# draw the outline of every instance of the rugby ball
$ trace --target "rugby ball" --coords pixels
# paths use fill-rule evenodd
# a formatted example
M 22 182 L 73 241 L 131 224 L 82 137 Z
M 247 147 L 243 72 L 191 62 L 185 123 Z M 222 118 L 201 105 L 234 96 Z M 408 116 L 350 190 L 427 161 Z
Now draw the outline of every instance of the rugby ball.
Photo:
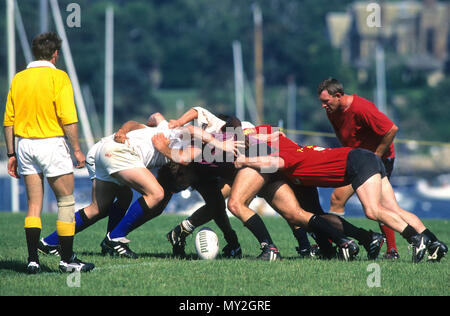
M 196 235 L 195 240 L 195 245 L 197 254 L 200 259 L 210 260 L 215 259 L 218 254 L 219 250 L 219 246 L 218 237 L 216 233 L 211 229 L 207 227 L 203 227 L 205 228 L 200 229 Z

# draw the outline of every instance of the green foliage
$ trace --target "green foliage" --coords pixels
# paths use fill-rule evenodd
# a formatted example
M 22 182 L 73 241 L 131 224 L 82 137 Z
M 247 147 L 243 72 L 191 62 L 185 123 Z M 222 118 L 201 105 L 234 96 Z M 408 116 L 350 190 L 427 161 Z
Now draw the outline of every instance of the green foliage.
M 102 117 L 104 98 L 104 50 L 105 8 L 112 3 L 115 9 L 115 66 L 114 87 L 116 128 L 129 119 L 145 118 L 152 112 L 159 111 L 165 114 L 176 113 L 175 103 L 170 103 L 158 90 L 191 90 L 198 103 L 207 106 L 214 112 L 234 113 L 234 75 L 232 49 L 232 41 L 239 40 L 242 45 L 244 70 L 249 83 L 248 88 L 253 90 L 254 66 L 254 33 L 252 5 L 256 0 L 132 0 L 78 0 L 81 10 L 81 28 L 66 28 L 80 83 L 90 87 L 97 109 Z M 315 91 L 319 82 L 325 78 L 332 76 L 342 81 L 349 92 L 370 91 L 366 98 L 373 99 L 374 75 L 369 73 L 369 80 L 364 84 L 358 83 L 355 69 L 343 63 L 339 51 L 331 47 L 325 17 L 329 11 L 345 11 L 352 0 L 258 0 L 263 14 L 265 105 L 265 116 L 272 125 L 286 118 L 286 97 L 284 91 L 288 78 L 294 78 L 299 88 L 298 121 L 305 123 L 297 128 L 328 132 L 329 127 L 317 113 L 318 104 L 315 100 Z M 436 140 L 448 140 L 445 121 L 450 119 L 448 111 L 433 102 L 445 104 L 441 99 L 430 97 L 425 100 L 411 99 L 409 111 L 422 118 L 429 127 L 422 131 L 421 139 Z M 408 80 L 404 81 L 404 69 L 394 68 L 388 70 L 388 97 L 392 98 L 398 90 L 410 89 L 424 90 L 424 76 L 411 74 Z M 39 32 L 39 0 L 30 0 L 19 3 L 29 41 Z M 414 134 L 415 119 L 401 113 L 401 108 L 398 115 L 407 129 L 402 131 L 406 134 Z M 6 70 L 0 73 L 0 99 L 4 103 L 8 89 Z M 26 64 L 17 38 L 17 70 L 23 69 Z M 7 69 L 7 49 L 0 49 L 0 69 Z M 64 22 L 69 14 L 65 9 L 72 0 L 60 0 L 59 4 Z M 6 19 L 0 19 L 0 33 L 6 34 Z M 439 119 L 435 121 L 436 111 L 426 111 L 433 108 L 440 109 Z M 6 47 L 6 36 L 1 36 L 0 47 Z M 5 12 L 5 1 L 0 1 L 0 12 Z M 50 30 L 55 30 L 50 13 Z M 59 67 L 66 68 L 61 57 Z M 195 105 L 185 100 L 186 107 Z M 428 107 L 419 106 L 426 100 Z

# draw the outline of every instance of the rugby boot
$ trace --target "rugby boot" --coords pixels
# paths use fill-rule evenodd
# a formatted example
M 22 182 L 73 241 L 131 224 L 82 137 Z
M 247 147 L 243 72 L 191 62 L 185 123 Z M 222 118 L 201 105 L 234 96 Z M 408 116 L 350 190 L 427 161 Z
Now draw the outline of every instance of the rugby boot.
M 233 246 L 229 244 L 227 244 L 222 250 L 222 257 L 224 258 L 228 258 L 241 259 L 242 257 L 242 251 L 239 243 L 235 246 Z
M 429 243 L 429 239 L 426 235 L 422 234 L 417 234 L 413 236 L 407 241 L 411 244 L 412 250 L 412 259 L 413 263 L 417 263 L 421 261 L 426 253 L 427 247 Z
M 94 269 L 95 267 L 96 266 L 92 263 L 87 263 L 83 262 L 77 258 L 75 254 L 73 254 L 71 258 L 66 262 L 66 261 L 61 260 L 59 264 L 59 269 L 60 271 L 65 273 L 78 272 L 88 272 Z
M 300 258 L 307 258 L 312 257 L 311 251 L 311 247 L 305 248 L 295 247 L 296 250 Z
M 395 248 L 392 248 L 386 252 L 383 258 L 386 259 L 393 260 L 401 258 L 398 252 Z
M 38 246 L 38 251 L 39 251 L 47 255 L 61 256 L 60 255 L 60 245 L 50 245 L 45 242 L 43 238 L 39 241 Z
M 345 261 L 350 261 L 354 260 L 357 256 L 359 252 L 359 248 L 357 244 L 352 240 L 345 238 L 338 244 L 337 248 L 338 254 L 338 258 Z
M 445 244 L 438 240 L 435 241 L 430 243 L 427 248 L 428 248 L 428 252 L 429 254 L 427 262 L 440 262 L 441 259 L 445 256 L 448 251 L 448 247 Z
M 167 238 L 172 247 L 173 256 L 179 258 L 185 258 L 186 256 L 185 250 L 186 238 L 190 233 L 185 230 L 182 226 L 183 225 L 178 225 L 169 232 L 166 235 Z
M 132 259 L 137 259 L 138 255 L 130 249 L 128 245 L 129 241 L 125 238 L 120 238 L 111 240 L 108 234 L 101 243 L 102 253 L 104 255 L 108 254 L 111 256 L 117 256 L 124 257 Z
M 376 260 L 380 252 L 382 246 L 384 242 L 384 238 L 382 234 L 371 231 L 371 235 L 372 239 L 369 243 L 364 245 L 365 248 L 367 252 L 367 256 L 369 260 Z
M 264 244 L 261 249 L 262 251 L 262 253 L 256 258 L 258 259 L 266 261 L 271 261 L 282 260 L 281 256 L 278 250 L 275 245 L 271 244 Z
M 27 273 L 30 274 L 37 274 L 41 272 L 41 269 L 39 263 L 35 261 L 29 261 L 27 267 Z

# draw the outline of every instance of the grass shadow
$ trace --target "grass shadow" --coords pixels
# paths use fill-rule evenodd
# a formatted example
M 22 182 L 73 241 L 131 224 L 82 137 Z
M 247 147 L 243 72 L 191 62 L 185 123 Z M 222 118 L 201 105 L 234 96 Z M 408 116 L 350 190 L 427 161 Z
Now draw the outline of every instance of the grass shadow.
M 27 265 L 26 263 L 22 261 L 12 260 L 4 260 L 0 261 L 0 270 L 7 270 L 15 272 L 27 274 Z M 54 269 L 49 268 L 48 266 L 44 265 L 41 264 L 41 272 L 50 273 L 54 272 Z

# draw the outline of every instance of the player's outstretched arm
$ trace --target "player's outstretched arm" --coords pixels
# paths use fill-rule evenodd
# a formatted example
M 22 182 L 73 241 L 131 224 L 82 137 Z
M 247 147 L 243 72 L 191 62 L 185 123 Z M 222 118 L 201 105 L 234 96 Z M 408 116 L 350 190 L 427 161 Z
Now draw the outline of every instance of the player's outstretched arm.
M 176 120 L 170 120 L 169 123 L 169 128 L 175 128 L 183 126 L 189 122 L 193 121 L 194 119 L 198 118 L 198 112 L 193 107 L 186 112 L 179 118 Z
M 230 139 L 225 141 L 221 141 L 217 139 L 211 134 L 195 126 L 191 125 L 186 125 L 186 129 L 192 137 L 200 140 L 204 143 L 210 144 L 216 148 L 222 150 L 223 152 L 227 152 L 232 153 L 237 157 L 239 149 L 245 148 L 245 141 L 235 141 L 234 139 Z
M 284 169 L 285 165 L 283 158 L 274 156 L 246 157 L 242 155 L 239 155 L 235 162 L 235 167 L 239 169 L 239 168 L 248 167 L 253 168 L 264 173 L 273 173 L 280 170 Z
M 159 133 L 152 137 L 152 142 L 155 148 L 166 157 L 171 160 L 175 162 L 183 165 L 187 165 L 193 161 L 197 156 L 201 155 L 202 151 L 201 149 L 196 147 L 190 146 L 182 149 L 178 149 L 170 148 L 170 140 L 163 135 L 165 134 Z

